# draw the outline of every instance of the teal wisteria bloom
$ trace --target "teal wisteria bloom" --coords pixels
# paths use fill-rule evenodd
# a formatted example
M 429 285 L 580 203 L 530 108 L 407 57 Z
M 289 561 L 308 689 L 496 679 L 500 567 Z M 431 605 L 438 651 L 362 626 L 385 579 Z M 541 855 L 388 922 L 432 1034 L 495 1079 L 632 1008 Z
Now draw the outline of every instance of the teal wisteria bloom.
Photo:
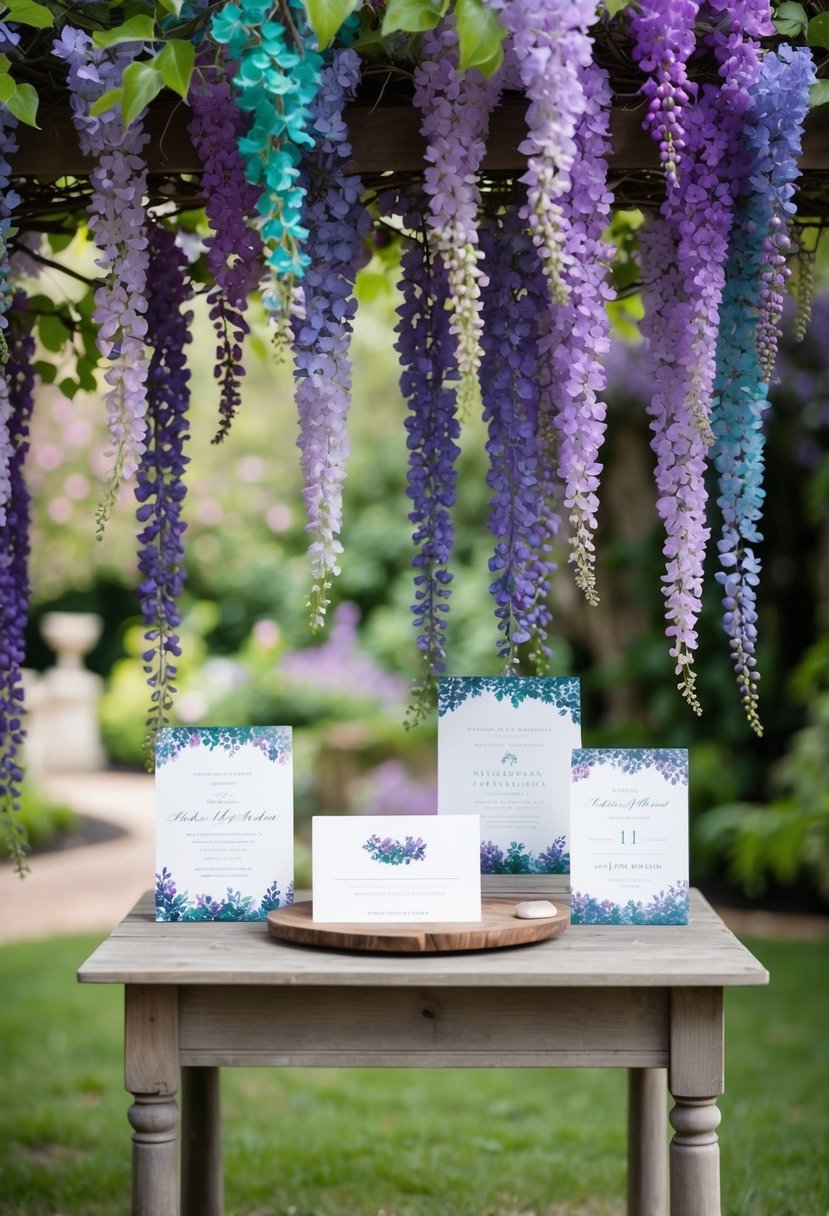
M 715 576 L 723 588 L 724 626 L 729 642 L 742 700 L 750 724 L 758 735 L 763 734 L 758 712 L 758 674 L 756 666 L 756 589 L 761 565 L 755 547 L 762 539 L 759 527 L 765 493 L 763 486 L 764 456 L 763 417 L 768 403 L 767 364 L 770 354 L 770 333 L 776 333 L 777 321 L 769 318 L 770 307 L 777 306 L 767 275 L 779 264 L 773 259 L 781 255 L 780 230 L 792 207 L 791 201 L 810 86 L 815 76 L 809 50 L 784 47 L 766 56 L 760 79 L 751 91 L 752 107 L 746 131 L 746 147 L 751 160 L 750 180 L 752 191 L 736 219 L 731 239 L 718 338 L 713 460 L 719 477 L 718 504 L 724 521 L 718 547 L 721 570 Z
M 262 299 L 283 333 L 291 309 L 294 283 L 303 277 L 311 259 L 301 246 L 309 234 L 302 221 L 304 191 L 300 178 L 301 149 L 314 147 L 311 107 L 319 88 L 322 57 L 314 47 L 301 4 L 287 4 L 293 26 L 290 35 L 283 24 L 273 18 L 271 0 L 242 0 L 222 6 L 212 17 L 211 32 L 216 42 L 227 47 L 229 57 L 239 65 L 233 78 L 237 105 L 249 118 L 250 125 L 238 142 L 249 181 L 261 190 L 256 207 L 258 227 L 265 247 L 265 258 L 272 282 Z

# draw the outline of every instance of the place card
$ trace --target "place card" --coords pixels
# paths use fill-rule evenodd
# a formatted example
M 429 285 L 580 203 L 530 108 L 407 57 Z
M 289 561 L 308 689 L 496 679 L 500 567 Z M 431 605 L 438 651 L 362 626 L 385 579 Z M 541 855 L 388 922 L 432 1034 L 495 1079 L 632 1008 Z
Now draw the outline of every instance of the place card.
M 438 680 L 438 814 L 479 815 L 481 824 L 481 872 L 485 874 L 568 874 L 570 866 L 569 813 L 570 755 L 581 743 L 579 679 L 575 678 L 505 676 L 501 677 L 448 677 Z
M 167 727 L 159 730 L 156 748 L 156 921 L 245 921 L 265 919 L 269 911 L 293 902 L 293 796 L 291 727 L 278 726 L 250 727 Z
M 689 862 L 688 823 L 688 755 L 685 749 L 574 749 L 572 757 L 571 820 L 571 920 L 573 924 L 610 924 L 675 925 L 688 923 L 688 884 Z
M 313 914 L 314 922 L 343 923 L 474 922 L 482 920 L 479 863 L 479 824 L 477 818 L 459 816 L 320 816 L 312 820 Z

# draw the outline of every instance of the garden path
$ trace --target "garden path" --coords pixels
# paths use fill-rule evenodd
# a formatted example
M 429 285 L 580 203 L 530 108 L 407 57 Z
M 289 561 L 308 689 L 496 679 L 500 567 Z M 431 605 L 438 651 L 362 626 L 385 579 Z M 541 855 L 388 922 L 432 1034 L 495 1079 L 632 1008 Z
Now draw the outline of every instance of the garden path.
M 84 817 L 84 832 L 61 848 L 31 857 L 29 874 L 22 881 L 7 863 L 0 863 L 0 943 L 74 933 L 95 932 L 107 933 L 130 909 L 141 894 L 152 886 L 154 873 L 154 828 L 153 777 L 145 773 L 107 771 L 85 774 L 64 774 L 46 778 L 44 792 L 55 801 L 66 803 Z M 794 937 L 815 940 L 829 938 L 829 918 L 718 908 L 719 913 L 737 936 Z

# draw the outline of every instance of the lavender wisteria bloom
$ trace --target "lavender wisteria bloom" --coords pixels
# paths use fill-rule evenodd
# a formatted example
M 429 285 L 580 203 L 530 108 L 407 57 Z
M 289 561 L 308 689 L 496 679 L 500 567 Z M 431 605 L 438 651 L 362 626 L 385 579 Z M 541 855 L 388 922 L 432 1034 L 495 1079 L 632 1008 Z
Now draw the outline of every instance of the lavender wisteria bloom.
M 743 703 L 750 725 L 760 736 L 756 658 L 756 593 L 760 568 L 756 546 L 762 539 L 759 529 L 763 500 L 763 416 L 767 405 L 768 301 L 759 290 L 769 258 L 769 236 L 790 208 L 802 133 L 814 68 L 809 51 L 783 47 L 765 57 L 761 78 L 752 90 L 752 107 L 745 143 L 751 160 L 751 191 L 733 227 L 719 335 L 713 458 L 719 477 L 719 504 L 724 524 L 718 547 L 721 570 L 715 576 L 723 588 L 724 628 L 727 634 Z
M 188 436 L 189 378 L 184 350 L 191 339 L 192 314 L 183 310 L 192 290 L 185 274 L 185 255 L 176 247 L 174 235 L 160 223 L 152 223 L 149 232 L 151 258 L 148 282 L 148 340 L 152 349 L 148 377 L 148 439 L 138 474 L 135 493 L 139 506 L 135 515 L 140 525 L 138 565 L 142 578 L 138 591 L 149 646 L 142 656 L 151 691 L 146 753 L 148 767 L 152 767 L 158 729 L 167 723 L 175 691 L 176 661 L 181 652 L 176 630 L 180 620 L 178 601 L 185 581 L 182 506 L 186 492 L 185 469 L 189 459 L 182 448 Z
M 570 190 L 561 202 L 568 221 L 564 234 L 566 303 L 552 305 L 552 318 L 541 345 L 552 365 L 550 394 L 555 410 L 553 423 L 559 434 L 556 450 L 559 474 L 563 487 L 563 505 L 568 512 L 571 548 L 570 561 L 575 564 L 576 582 L 591 605 L 597 603 L 594 537 L 597 525 L 599 479 L 602 467 L 598 459 L 606 428 L 605 373 L 602 360 L 610 348 L 610 325 L 605 302 L 612 294 L 608 281 L 608 264 L 615 250 L 601 238 L 610 218 L 612 196 L 607 183 L 607 157 L 609 150 L 610 87 L 605 71 L 592 62 L 578 74 L 585 106 L 576 126 Z
M 24 477 L 24 464 L 29 445 L 29 427 L 33 403 L 35 346 L 32 335 L 14 323 L 8 329 L 8 359 L 4 375 L 11 409 L 9 428 L 12 452 L 9 468 L 10 491 L 3 520 L 0 524 L 0 828 L 8 854 L 20 874 L 25 870 L 26 836 L 13 817 L 20 807 L 20 789 L 23 776 L 20 753 L 25 738 L 22 669 L 25 656 L 25 631 L 28 618 L 29 594 L 28 564 L 30 507 L 28 490 Z
M 208 311 L 218 340 L 215 375 L 220 382 L 219 427 L 213 442 L 221 441 L 228 432 L 241 402 L 239 380 L 244 374 L 241 345 L 250 329 L 245 318 L 249 294 L 257 287 L 263 272 L 263 248 L 261 238 L 247 219 L 255 213 L 259 190 L 248 181 L 237 141 L 245 130 L 245 118 L 234 101 L 231 84 L 221 63 L 212 62 L 208 52 L 202 50 L 188 97 L 194 115 L 187 128 L 204 168 L 202 187 L 205 197 L 205 212 L 212 230 L 206 241 L 206 263 L 214 282 L 207 294 Z
M 342 171 L 351 150 L 342 113 L 360 81 L 360 61 L 353 49 L 337 50 L 323 72 L 311 116 L 317 146 L 308 163 L 303 221 L 314 256 L 302 282 L 301 308 L 293 318 L 295 397 L 299 417 L 301 464 L 304 481 L 303 498 L 307 515 L 306 531 L 310 534 L 309 563 L 313 582 L 309 602 L 312 629 L 323 627 L 333 577 L 339 574 L 338 557 L 342 550 L 339 534 L 342 514 L 342 491 L 350 447 L 346 423 L 350 404 L 351 375 L 350 342 L 356 303 L 353 294 L 356 273 L 367 257 L 366 238 L 372 222 L 362 200 L 363 187 L 359 177 Z
M 645 338 L 648 379 L 654 390 L 648 410 L 651 419 L 652 445 L 656 458 L 657 508 L 665 526 L 666 538 L 663 550 L 667 562 L 662 581 L 666 607 L 667 635 L 672 641 L 670 653 L 674 658 L 679 690 L 696 713 L 702 712 L 695 689 L 696 674 L 692 664 L 698 641 L 696 623 L 700 611 L 705 550 L 710 533 L 706 520 L 707 494 L 705 484 L 707 446 L 689 409 L 682 377 L 676 373 L 686 359 L 689 342 L 688 305 L 677 263 L 675 238 L 666 219 L 654 218 L 640 231 L 640 242 L 645 316 L 640 327 Z
M 490 466 L 487 481 L 493 491 L 488 522 L 497 544 L 488 566 L 494 577 L 489 589 L 495 599 L 499 633 L 498 650 L 508 672 L 518 663 L 518 645 L 531 641 L 548 623 L 549 565 L 539 559 L 541 543 L 538 480 L 538 427 L 539 387 L 535 372 L 538 338 L 538 317 L 548 301 L 544 276 L 530 240 L 524 234 L 519 212 L 513 208 L 499 221 L 480 232 L 488 281 L 484 291 L 484 353 L 481 382 Z
M 451 510 L 455 502 L 460 429 L 457 413 L 457 349 L 450 332 L 447 279 L 442 265 L 435 265 L 424 230 L 425 220 L 410 200 L 402 206 L 404 222 L 411 233 L 421 228 L 420 238 L 407 241 L 402 254 L 400 287 L 403 301 L 397 310 L 396 344 L 401 370 L 400 389 L 410 411 L 406 420 L 408 456 L 407 493 L 413 505 L 408 517 L 413 525 L 415 602 L 412 607 L 413 625 L 418 631 L 417 646 L 423 658 L 423 675 L 415 681 L 410 712 L 411 724 L 418 722 L 432 707 L 436 677 L 446 670 L 446 642 L 452 575 L 449 566 L 455 536 Z
M 481 200 L 478 173 L 483 160 L 491 111 L 498 102 L 501 89 L 499 72 L 487 80 L 477 68 L 462 72 L 459 67 L 458 37 L 453 16 L 423 36 L 421 60 L 415 69 L 413 102 L 422 113 L 421 132 L 426 141 L 424 189 L 429 201 L 428 232 L 432 253 L 440 259 L 447 276 L 451 317 L 450 327 L 457 340 L 457 362 L 461 380 L 458 391 L 462 411 L 474 399 L 477 376 L 480 365 L 482 327 L 480 293 L 482 276 L 477 228 L 477 216 Z
M 120 85 L 124 67 L 133 59 L 135 43 L 104 50 L 95 47 L 89 34 L 66 25 L 53 45 L 55 57 L 66 60 L 73 118 L 83 153 L 95 161 L 90 176 L 89 226 L 101 255 L 95 260 L 105 276 L 95 292 L 94 321 L 98 324 L 97 345 L 103 357 L 111 361 L 103 377 L 109 387 L 104 397 L 113 449 L 112 478 L 96 514 L 100 535 L 112 511 L 121 483 L 135 474 L 145 448 L 147 358 L 145 353 L 147 250 L 144 198 L 147 188 L 146 167 L 141 153 L 147 141 L 140 116 L 126 129 L 117 106 L 95 117 L 90 108 L 104 93 Z
M 15 134 L 17 121 L 4 107 L 0 106 L 0 364 L 5 363 L 8 353 L 4 334 L 8 324 L 7 318 L 13 291 L 10 274 L 9 239 L 13 232 L 12 217 L 20 199 L 10 185 L 11 171 L 9 157 L 18 149 Z M 0 366 L 0 528 L 5 524 L 7 506 L 12 492 L 11 467 L 14 456 L 14 446 L 12 434 L 12 404 L 4 368 Z
M 678 168 L 685 147 L 684 128 L 684 108 L 697 89 L 688 81 L 687 64 L 696 47 L 695 24 L 699 8 L 699 0 L 642 0 L 630 10 L 630 30 L 633 40 L 633 57 L 647 76 L 641 91 L 648 101 L 648 109 L 643 125 L 659 145 L 661 163 L 665 173 L 666 190 L 672 211 L 680 205 Z
M 523 217 L 531 230 L 553 297 L 562 302 L 567 298 L 563 270 L 568 258 L 563 246 L 567 221 L 561 201 L 571 187 L 570 173 L 575 153 L 574 139 L 577 121 L 584 110 L 585 102 L 580 71 L 592 61 L 592 43 L 587 31 L 596 19 L 596 0 L 487 0 L 488 6 L 498 12 L 512 39 L 512 52 L 527 96 L 527 136 L 518 149 L 528 157 L 528 169 L 521 179 L 528 189 Z

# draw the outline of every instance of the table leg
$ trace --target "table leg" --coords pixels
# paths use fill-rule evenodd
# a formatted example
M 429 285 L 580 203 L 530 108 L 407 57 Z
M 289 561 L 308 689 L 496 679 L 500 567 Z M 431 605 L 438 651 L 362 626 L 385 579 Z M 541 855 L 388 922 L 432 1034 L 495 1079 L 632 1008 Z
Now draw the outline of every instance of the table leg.
M 178 1216 L 178 1110 L 175 1098 L 178 1087 L 178 1037 L 177 990 L 173 986 L 127 985 L 125 991 L 125 1085 L 135 1100 L 127 1115 L 133 1130 L 132 1173 L 132 1216 Z
M 219 1069 L 212 1067 L 185 1067 L 181 1069 L 182 1083 L 181 1207 L 183 1216 L 223 1216 L 223 1179 L 222 1174 Z
M 628 1187 L 627 1216 L 667 1216 L 669 1197 L 668 1153 L 667 1073 L 665 1069 L 646 1068 L 630 1068 L 628 1072 Z
M 674 989 L 672 994 L 669 1086 L 676 1103 L 669 1117 L 675 1132 L 671 1145 L 670 1166 L 671 1216 L 721 1216 L 720 1191 L 719 1148 L 716 1130 L 721 1118 L 716 1102 L 724 1087 L 723 1010 L 722 989 L 697 988 L 693 989 Z

